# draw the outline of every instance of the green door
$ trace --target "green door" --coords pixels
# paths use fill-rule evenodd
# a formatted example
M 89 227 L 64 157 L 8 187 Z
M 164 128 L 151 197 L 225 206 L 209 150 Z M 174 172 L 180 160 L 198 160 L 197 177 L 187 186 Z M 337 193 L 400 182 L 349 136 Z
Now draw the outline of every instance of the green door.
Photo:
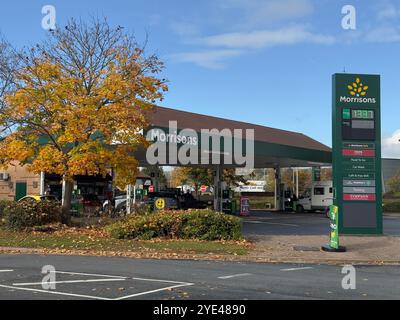
M 27 183 L 25 182 L 17 182 L 16 185 L 16 191 L 15 200 L 17 201 L 26 196 L 27 194 Z

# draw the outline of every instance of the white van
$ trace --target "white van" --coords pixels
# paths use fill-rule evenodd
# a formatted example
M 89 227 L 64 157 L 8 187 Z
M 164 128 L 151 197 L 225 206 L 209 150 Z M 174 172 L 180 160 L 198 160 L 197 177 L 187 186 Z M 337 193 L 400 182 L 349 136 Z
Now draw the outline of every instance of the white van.
M 333 204 L 333 185 L 332 181 L 326 181 L 324 182 L 314 182 L 309 194 L 302 197 L 298 200 L 296 210 L 297 212 L 314 211 L 327 211 L 329 206 Z

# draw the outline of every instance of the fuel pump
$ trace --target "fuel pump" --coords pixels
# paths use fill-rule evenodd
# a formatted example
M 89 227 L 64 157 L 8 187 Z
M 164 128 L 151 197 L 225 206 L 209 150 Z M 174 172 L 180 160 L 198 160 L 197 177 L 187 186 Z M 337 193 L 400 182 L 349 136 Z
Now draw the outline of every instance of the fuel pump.
M 290 212 L 294 211 L 293 202 L 293 191 L 285 184 L 281 184 L 280 187 L 280 206 L 281 210 L 286 212 Z
M 223 183 L 222 194 L 222 210 L 223 212 L 228 214 L 232 214 L 236 213 L 236 208 L 234 198 L 234 191 L 227 187 L 226 183 Z

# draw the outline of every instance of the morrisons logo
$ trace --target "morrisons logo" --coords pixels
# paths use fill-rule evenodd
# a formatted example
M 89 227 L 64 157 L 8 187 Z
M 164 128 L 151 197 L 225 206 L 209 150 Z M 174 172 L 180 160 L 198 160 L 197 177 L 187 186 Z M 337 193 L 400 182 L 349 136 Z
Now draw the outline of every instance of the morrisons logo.
M 369 87 L 370 86 L 366 85 L 357 77 L 355 81 L 351 84 L 348 85 L 347 88 L 349 91 L 349 95 L 351 96 L 341 96 L 340 98 L 340 102 L 351 103 L 362 103 L 375 104 L 376 102 L 376 98 L 370 98 L 366 97 Z
M 352 97 L 341 96 L 340 98 L 340 102 L 351 103 L 362 103 L 375 104 L 376 102 L 376 98 L 372 98 Z

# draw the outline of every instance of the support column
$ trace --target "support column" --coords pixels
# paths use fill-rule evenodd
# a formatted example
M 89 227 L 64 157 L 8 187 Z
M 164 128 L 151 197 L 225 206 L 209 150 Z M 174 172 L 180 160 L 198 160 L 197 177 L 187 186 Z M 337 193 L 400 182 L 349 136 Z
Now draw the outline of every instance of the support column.
M 132 196 L 132 185 L 128 185 L 127 188 L 127 198 L 126 207 L 127 213 L 129 216 L 132 212 L 131 200 Z
M 133 189 L 133 194 L 134 192 L 133 197 L 133 204 L 136 205 L 136 193 L 137 189 L 136 188 L 136 184 Z
M 64 178 L 63 177 L 62 184 L 62 194 L 61 205 L 64 206 L 65 199 L 66 183 Z
M 291 168 L 292 172 L 292 180 L 293 190 L 292 188 L 293 194 L 295 194 L 296 182 L 296 175 L 295 168 Z
M 281 194 L 281 170 L 280 166 L 277 166 L 275 169 L 275 178 L 276 190 L 275 199 L 276 205 L 275 207 L 277 211 L 280 211 L 282 208 L 281 201 L 282 203 Z
M 45 195 L 45 172 L 42 171 L 40 174 L 40 195 L 43 196 Z
M 213 167 L 214 175 L 214 210 L 220 212 L 222 212 L 222 203 L 221 199 L 222 195 L 221 188 L 221 167 L 220 165 Z
M 274 209 L 277 210 L 277 202 L 278 204 L 277 197 L 277 190 L 278 192 L 277 185 L 276 172 L 276 168 L 274 172 L 275 177 L 274 182 Z

